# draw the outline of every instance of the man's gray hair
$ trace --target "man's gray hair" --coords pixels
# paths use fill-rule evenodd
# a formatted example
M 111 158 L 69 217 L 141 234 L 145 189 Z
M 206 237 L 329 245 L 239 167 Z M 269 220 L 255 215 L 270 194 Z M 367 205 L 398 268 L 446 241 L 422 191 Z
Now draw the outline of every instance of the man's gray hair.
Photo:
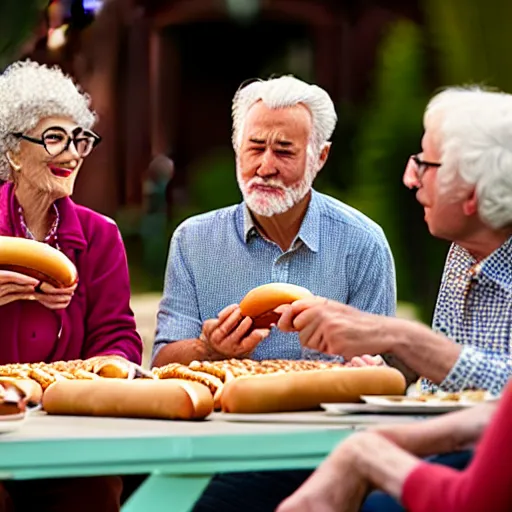
M 473 86 L 468 88 L 456 87 L 446 89 L 431 99 L 425 112 L 424 121 L 425 126 L 439 131 L 442 166 L 438 169 L 438 182 L 441 190 L 453 193 L 457 175 L 467 184 L 475 187 L 478 203 L 478 212 L 481 220 L 496 230 L 512 224 L 512 95 L 499 92 L 485 90 L 479 87 Z
M 236 154 L 241 146 L 245 119 L 250 108 L 261 99 L 267 107 L 276 109 L 286 107 L 290 107 L 302 104 L 308 108 L 312 117 L 312 130 L 310 143 L 315 154 L 319 153 L 329 141 L 335 127 L 337 119 L 334 105 L 328 93 L 320 87 L 306 83 L 292 76 L 284 76 L 265 80 L 257 80 L 238 90 L 233 99 L 232 111 L 233 125 L 232 143 Z
M 90 108 L 90 98 L 67 76 L 57 67 L 50 67 L 28 60 L 14 63 L 6 69 L 0 77 L 0 180 L 9 180 L 11 176 L 11 169 L 6 156 L 6 152 L 18 150 L 19 140 L 11 135 L 14 133 L 26 133 L 33 129 L 43 118 L 54 116 L 67 117 L 86 129 L 91 129 L 96 120 L 95 114 Z

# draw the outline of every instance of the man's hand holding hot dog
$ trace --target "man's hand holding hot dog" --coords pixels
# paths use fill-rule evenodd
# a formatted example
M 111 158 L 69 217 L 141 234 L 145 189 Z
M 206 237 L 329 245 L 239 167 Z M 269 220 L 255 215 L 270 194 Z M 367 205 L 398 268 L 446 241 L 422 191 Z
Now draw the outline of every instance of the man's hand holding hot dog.
M 314 297 L 296 301 L 290 305 L 279 306 L 276 311 L 282 314 L 276 327 L 287 332 L 298 331 L 300 341 L 303 346 L 329 354 L 342 355 L 353 366 L 361 366 L 383 364 L 381 356 L 372 357 L 367 354 L 380 354 L 386 352 L 389 348 L 386 343 L 386 338 L 383 334 L 382 324 L 389 318 L 362 312 L 354 308 L 338 302 L 319 297 Z
M 201 334 L 199 338 L 205 346 L 210 359 L 219 359 L 242 358 L 249 357 L 259 343 L 270 334 L 270 329 L 251 329 L 253 321 L 250 317 L 243 317 L 237 304 L 232 304 L 221 311 L 216 319 L 211 319 L 204 321 Z
M 290 305 L 280 306 L 277 310 L 281 315 L 277 325 L 282 331 L 298 331 L 301 345 L 327 353 L 340 355 L 355 365 L 360 366 L 359 355 L 364 363 L 363 354 L 384 354 L 386 362 L 402 371 L 410 383 L 421 375 L 438 385 L 443 381 L 460 356 L 462 348 L 460 344 L 418 322 L 368 313 L 338 302 L 318 297 L 303 299 L 294 302 Z

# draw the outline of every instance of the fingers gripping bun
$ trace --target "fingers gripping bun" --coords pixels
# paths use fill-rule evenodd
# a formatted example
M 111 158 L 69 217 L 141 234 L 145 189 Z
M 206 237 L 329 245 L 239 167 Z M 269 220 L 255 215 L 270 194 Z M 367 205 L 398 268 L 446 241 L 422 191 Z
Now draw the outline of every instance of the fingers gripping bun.
M 300 299 L 313 297 L 313 294 L 306 288 L 287 283 L 270 283 L 255 288 L 248 292 L 239 305 L 242 315 L 253 318 L 253 328 L 265 328 L 269 327 L 279 319 L 279 315 L 273 311 L 279 306 L 285 304 L 290 304 L 295 301 Z
M 0 270 L 7 270 L 17 272 L 37 279 L 41 281 L 46 282 L 56 287 L 67 287 L 72 285 L 77 282 L 78 277 L 76 268 L 69 258 L 58 250 L 44 243 L 32 240 L 16 237 L 0 236 Z

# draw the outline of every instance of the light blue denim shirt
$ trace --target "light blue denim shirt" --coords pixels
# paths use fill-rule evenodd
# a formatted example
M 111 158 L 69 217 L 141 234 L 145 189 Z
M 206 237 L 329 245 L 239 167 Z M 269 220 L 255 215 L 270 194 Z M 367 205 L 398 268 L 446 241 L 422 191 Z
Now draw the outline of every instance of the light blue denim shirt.
M 199 337 L 203 321 L 215 317 L 228 305 L 240 302 L 246 293 L 256 286 L 272 282 L 286 282 L 306 287 L 314 294 L 348 304 L 368 312 L 394 316 L 396 308 L 396 283 L 393 257 L 382 229 L 363 214 L 337 200 L 313 190 L 310 203 L 298 234 L 288 251 L 283 252 L 280 247 L 259 234 L 244 203 L 189 218 L 176 229 L 171 241 L 165 279 L 165 287 L 157 318 L 157 328 L 153 357 L 163 345 L 174 341 Z M 258 345 L 252 356 L 255 360 L 272 359 L 314 359 L 330 357 L 301 347 L 297 333 L 284 333 L 273 327 L 269 336 Z

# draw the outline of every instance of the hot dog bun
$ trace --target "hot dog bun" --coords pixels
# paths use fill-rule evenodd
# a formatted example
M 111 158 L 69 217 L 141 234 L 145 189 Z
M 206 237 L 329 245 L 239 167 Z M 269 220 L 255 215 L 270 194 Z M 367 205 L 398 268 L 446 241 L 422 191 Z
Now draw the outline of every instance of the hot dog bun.
M 7 270 L 17 272 L 29 276 L 57 287 L 67 287 L 72 285 L 78 281 L 77 270 L 75 266 L 66 255 L 47 244 L 33 240 L 16 237 L 0 236 L 0 270 Z
M 4 387 L 9 386 L 13 386 L 19 390 L 23 394 L 26 401 L 30 404 L 39 404 L 41 401 L 43 393 L 42 387 L 34 380 L 30 379 L 23 379 L 11 377 L 0 377 L 0 385 Z
M 213 411 L 213 397 L 209 389 L 200 383 L 178 379 L 160 380 L 140 379 L 132 380 L 110 379 L 92 380 L 59 380 L 50 385 L 43 394 L 43 408 L 48 414 L 90 416 L 145 418 L 174 419 L 188 420 L 195 419 L 203 419 Z
M 228 383 L 224 386 L 221 398 L 221 407 L 223 412 L 236 413 L 263 413 L 312 410 L 324 403 L 359 402 L 361 395 L 399 395 L 405 393 L 406 385 L 405 378 L 398 370 L 387 367 L 362 367 L 360 368 L 344 368 L 280 374 L 270 374 L 244 377 L 240 377 Z
M 90 358 L 86 361 L 86 370 L 105 378 L 113 378 L 126 379 L 133 376 L 134 370 L 132 363 L 120 356 L 114 355 L 109 355 L 105 356 L 98 356 Z
M 248 292 L 239 305 L 242 316 L 252 317 L 253 321 L 253 328 L 266 328 L 270 327 L 272 323 L 276 323 L 279 319 L 279 315 L 273 310 L 283 304 L 290 304 L 295 301 L 300 299 L 313 297 L 313 294 L 306 288 L 287 283 L 270 283 L 255 288 Z

